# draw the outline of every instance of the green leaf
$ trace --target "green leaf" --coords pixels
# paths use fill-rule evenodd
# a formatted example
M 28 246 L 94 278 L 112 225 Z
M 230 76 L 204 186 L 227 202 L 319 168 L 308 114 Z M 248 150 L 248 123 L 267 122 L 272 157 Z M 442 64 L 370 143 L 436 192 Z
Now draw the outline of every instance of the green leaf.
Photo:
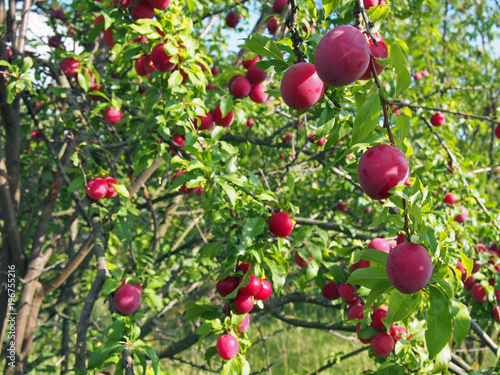
M 273 254 L 273 260 L 265 256 L 264 261 L 268 266 L 271 271 L 271 276 L 273 284 L 273 289 L 275 292 L 279 292 L 283 286 L 285 282 L 286 276 L 288 271 L 288 267 L 284 265 L 285 262 L 288 266 L 288 262 L 284 258 L 279 255 Z
M 108 278 L 105 282 L 103 287 L 102 292 L 105 296 L 109 295 L 110 293 L 114 291 L 121 285 L 121 281 L 116 279 Z
M 271 58 L 278 60 L 284 61 L 280 50 L 277 46 L 273 40 L 260 34 L 254 33 L 248 38 L 244 39 L 247 49 L 255 53 Z
M 220 371 L 220 375 L 233 375 L 240 374 L 241 370 L 241 364 L 237 357 L 232 359 L 233 360 L 226 361 L 221 372 Z
M 201 305 L 194 303 L 188 303 L 188 305 L 184 318 L 187 321 L 192 321 L 196 319 L 206 312 L 213 311 L 214 307 L 213 306 Z
M 104 343 L 100 346 L 95 349 L 90 356 L 88 362 L 88 369 L 93 369 L 102 365 L 103 363 L 108 357 L 113 350 L 117 348 L 119 349 L 123 349 L 123 345 L 119 344 L 118 341 L 109 341 Z
M 111 186 L 114 187 L 118 194 L 124 197 L 125 198 L 129 199 L 130 196 L 129 193 L 128 189 L 123 185 L 119 184 L 110 183 Z
M 398 44 L 387 41 L 387 43 L 389 46 L 390 57 L 393 62 L 396 74 L 396 89 L 395 94 L 393 100 L 397 97 L 410 86 L 411 82 L 411 77 L 407 67 L 406 59 L 399 45 Z
M 17 94 L 17 85 L 19 81 L 13 81 L 8 84 L 6 88 L 7 96 L 7 103 L 10 104 L 13 102 Z
M 332 12 L 336 10 L 340 2 L 340 0 L 322 0 L 322 2 L 325 12 L 325 18 L 327 18 Z
M 381 267 L 385 269 L 386 261 L 387 263 L 388 254 L 383 251 L 372 249 L 367 249 L 360 252 L 360 258 L 362 259 L 381 264 L 384 267 Z
M 368 267 L 355 270 L 350 276 L 347 282 L 354 285 L 360 285 L 370 289 L 376 286 L 379 282 L 384 280 L 388 280 L 387 274 L 385 268 L 375 267 Z
M 369 311 L 371 310 L 371 306 L 374 301 L 381 295 L 393 288 L 393 286 L 390 282 L 389 280 L 380 280 L 371 290 L 366 300 L 366 302 L 364 306 L 365 315 L 367 316 Z
M 450 301 L 446 298 L 446 294 L 437 287 L 432 285 L 429 286 L 430 294 L 429 305 L 427 313 L 427 329 L 425 333 L 425 337 L 430 359 L 435 358 L 448 343 L 452 334 L 452 320 L 450 314 Z
M 371 95 L 368 98 L 363 104 L 358 112 L 357 116 L 354 122 L 351 144 L 352 145 L 359 143 L 365 139 L 375 128 L 379 121 L 380 115 L 380 98 L 378 92 L 376 92 Z
M 89 90 L 90 86 L 90 78 L 88 74 L 87 73 L 79 72 L 78 71 L 77 77 L 77 81 L 81 88 L 86 92 Z
M 232 205 L 234 206 L 236 202 L 237 194 L 234 188 L 228 184 L 224 182 L 220 182 L 220 185 L 222 188 L 226 193 Z
M 218 256 L 222 251 L 223 243 L 218 241 L 214 242 L 208 242 L 210 243 L 204 245 L 202 249 L 202 255 L 205 257 L 210 258 L 214 258 Z
M 116 321 L 110 326 L 106 329 L 105 333 L 107 338 L 112 341 L 118 341 L 122 339 L 125 327 L 125 323 L 123 320 L 120 320 Z
M 285 61 L 284 60 L 272 59 L 268 59 L 266 60 L 260 61 L 255 64 L 258 68 L 269 73 L 276 73 L 282 72 L 288 69 L 291 65 Z
M 336 113 L 331 107 L 327 105 L 323 110 L 318 121 L 317 126 L 316 132 L 315 139 L 318 140 L 330 133 L 333 128 L 335 124 L 335 117 Z
M 408 134 L 410 130 L 410 119 L 408 116 L 402 115 L 396 115 L 396 121 L 398 138 L 397 147 L 400 148 Z
M 246 221 L 242 231 L 243 240 L 247 247 L 251 246 L 256 238 L 256 237 L 260 235 L 264 229 L 266 223 L 263 219 L 259 218 L 253 218 Z
M 418 307 L 420 303 L 421 297 L 419 292 L 411 294 L 404 294 L 395 289 L 391 295 L 389 303 L 386 319 L 387 326 L 394 322 L 404 320 L 412 314 Z
M 152 363 L 153 370 L 155 375 L 160 375 L 159 362 L 159 358 L 154 349 L 148 346 L 145 346 L 141 348 L 143 348 L 150 359 L 151 359 Z
M 446 345 L 439 353 L 436 357 L 435 360 L 434 368 L 433 369 L 433 373 L 438 373 L 444 371 L 448 369 L 448 364 L 450 363 L 451 359 L 451 351 L 449 345 Z
M 375 25 L 371 28 L 371 32 L 374 33 L 378 32 L 383 22 L 389 13 L 390 9 L 389 5 L 383 4 L 382 5 L 371 7 L 367 12 L 369 18 L 374 24 Z
M 223 98 L 220 103 L 220 108 L 222 117 L 226 117 L 228 113 L 232 110 L 233 106 L 233 101 L 231 96 L 227 96 Z
M 452 304 L 453 328 L 453 332 L 454 340 L 457 346 L 461 342 L 467 337 L 470 330 L 471 322 L 471 318 L 468 311 L 467 306 L 453 299 Z

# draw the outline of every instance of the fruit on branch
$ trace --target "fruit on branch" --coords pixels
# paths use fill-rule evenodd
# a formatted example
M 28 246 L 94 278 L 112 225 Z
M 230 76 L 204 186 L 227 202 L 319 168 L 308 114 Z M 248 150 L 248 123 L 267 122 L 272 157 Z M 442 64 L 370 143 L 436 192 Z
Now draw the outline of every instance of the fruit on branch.
M 118 5 L 122 8 L 127 8 L 133 5 L 133 0 L 114 0 L 112 1 L 114 5 Z
M 453 193 L 449 193 L 444 196 L 444 203 L 451 205 L 455 205 L 458 200 L 459 200 L 459 196 L 457 194 Z
M 116 190 L 111 184 L 113 184 L 117 185 L 117 182 L 115 178 L 109 176 L 104 179 L 104 180 L 107 184 L 107 191 L 105 197 L 108 198 L 112 198 L 116 196 L 117 195 L 117 191 Z
M 379 45 L 377 46 L 374 45 L 372 38 L 368 37 L 369 47 L 370 51 L 374 58 L 387 58 L 389 55 L 388 47 L 380 34 L 373 34 L 373 36 Z M 362 80 L 369 80 L 372 76 L 370 63 L 367 69 L 364 74 L 359 78 Z M 384 66 L 379 65 L 375 60 L 374 62 L 375 70 L 378 76 L 384 69 Z
M 322 294 L 325 299 L 330 300 L 335 300 L 339 298 L 340 296 L 338 292 L 338 288 L 337 284 L 333 281 L 328 281 L 324 286 L 322 290 Z
M 437 112 L 431 116 L 430 121 L 433 126 L 441 126 L 446 122 L 446 118 L 444 114 L 441 112 Z
M 356 297 L 356 298 L 350 301 L 345 301 L 347 305 L 351 306 L 354 305 L 361 304 L 361 299 L 358 297 Z
M 195 124 L 199 131 L 200 130 L 211 130 L 213 126 L 213 118 L 212 113 L 208 112 L 203 116 L 197 116 L 197 118 Z
M 317 104 L 323 95 L 325 87 L 324 83 L 319 77 L 313 64 L 305 62 L 299 62 L 288 69 L 283 76 L 280 89 L 283 100 L 290 108 L 297 110 L 305 110 L 310 108 Z
M 498 124 L 496 127 L 495 125 L 494 133 L 497 138 L 500 138 L 500 127 Z
M 213 83 L 209 83 L 206 88 L 208 91 L 213 91 L 215 89 L 215 85 Z
M 348 208 L 348 206 L 346 202 L 340 201 L 342 202 L 340 202 L 336 205 L 336 209 L 339 211 L 344 212 L 346 212 Z
M 467 221 L 469 214 L 468 210 L 463 206 L 458 206 L 458 209 L 462 212 L 456 216 L 455 216 L 454 220 L 459 223 L 463 223 L 466 221 Z
M 234 305 L 236 309 L 236 313 L 239 314 L 249 313 L 253 308 L 254 304 L 254 300 L 253 300 L 252 296 L 247 295 L 239 293 L 238 293 L 235 299 L 234 300 Z
M 254 124 L 254 120 L 253 119 L 249 119 L 247 120 L 245 125 L 248 127 L 250 127 Z
M 294 257 L 295 262 L 298 266 L 302 268 L 306 268 L 309 262 L 313 260 L 312 256 L 309 257 L 307 261 L 303 259 L 300 255 L 298 251 L 296 251 Z
M 249 95 L 252 88 L 252 85 L 249 79 L 243 76 L 239 75 L 229 84 L 229 90 L 231 94 L 232 95 L 237 98 L 243 98 Z
M 267 72 L 264 71 L 259 68 L 254 64 L 253 64 L 248 68 L 247 73 L 247 77 L 253 84 L 262 83 L 267 77 Z
M 495 320 L 500 322 L 500 307 L 496 306 L 493 306 L 492 316 L 493 316 Z
M 53 36 L 48 39 L 48 45 L 53 48 L 56 48 L 60 46 L 61 42 L 61 38 L 58 36 Z
M 360 337 L 361 335 L 361 323 L 358 323 L 356 330 L 356 332 L 360 341 L 365 344 L 371 343 L 372 340 L 374 336 L 370 337 L 371 338 L 364 338 Z M 374 331 L 373 328 L 367 327 L 369 330 Z M 373 336 L 377 333 L 373 332 Z M 363 329 L 364 330 L 367 328 Z
M 238 285 L 240 280 L 236 277 L 232 276 L 229 276 L 217 282 L 216 287 L 217 292 L 223 297 L 224 297 L 230 294 L 236 289 Z
M 471 291 L 471 295 L 475 302 L 482 303 L 487 301 L 488 300 L 488 296 L 486 291 L 484 287 L 479 283 L 476 283 L 472 286 Z
M 243 60 L 242 64 L 245 69 L 248 69 L 257 62 L 260 61 L 260 57 L 258 55 L 250 59 Z
M 309 141 L 312 143 L 314 143 L 320 146 L 324 146 L 326 143 L 326 137 L 323 137 L 316 141 L 315 142 L 316 132 L 314 132 L 310 134 Z
M 216 348 L 217 352 L 222 359 L 226 360 L 230 360 L 234 358 L 238 354 L 239 348 L 238 340 L 234 337 L 226 334 L 219 337 L 216 344 Z
M 226 25 L 231 28 L 235 28 L 239 22 L 239 20 L 241 17 L 236 12 L 232 11 L 231 11 L 225 16 Z
M 71 58 L 66 58 L 62 60 L 59 66 L 60 70 L 67 76 L 75 76 L 78 74 L 77 70 L 80 66 L 80 62 L 74 58 L 70 57 Z
M 269 221 L 269 226 L 271 233 L 277 237 L 285 238 L 290 234 L 293 228 L 294 224 L 292 219 L 287 213 L 283 212 L 273 212 L 273 213 Z
M 380 357 L 385 357 L 389 355 L 393 351 L 395 343 L 394 338 L 389 333 L 385 332 L 380 332 L 372 338 L 371 344 L 372 350 L 374 354 Z
M 238 326 L 237 331 L 238 333 L 242 333 L 244 332 L 249 328 L 250 322 L 250 315 L 247 314 L 241 319 L 239 327 Z
M 103 31 L 102 35 L 104 43 L 110 48 L 113 48 L 115 44 L 113 36 L 113 32 L 112 29 L 108 29 Z
M 389 244 L 385 239 L 381 238 L 375 238 L 368 244 L 367 248 L 369 249 L 373 249 L 382 251 L 388 254 L 389 254 L 391 248 Z
M 390 197 L 392 194 L 388 191 L 398 185 L 407 183 L 409 176 L 409 168 L 408 161 L 405 156 L 398 148 L 386 144 L 382 144 L 373 147 L 366 151 L 359 160 L 357 171 L 358 180 L 364 192 L 373 199 L 378 200 Z
M 143 61 L 143 65 L 145 70 L 147 73 L 148 74 L 152 73 L 157 70 L 153 63 L 151 59 L 151 54 L 147 54 L 149 55 L 145 55 L 145 57 Z
M 272 17 L 268 20 L 267 27 L 267 29 L 270 34 L 272 35 L 276 32 L 277 26 L 277 22 L 278 22 L 276 18 Z
M 476 282 L 473 276 L 471 274 L 464 282 L 464 289 L 469 290 L 471 290 L 472 287 Z
M 164 44 L 160 43 L 155 46 L 152 50 L 151 55 L 151 59 L 155 67 L 161 72 L 165 72 L 173 70 L 177 66 L 169 60 L 173 57 L 167 55 L 164 50 Z
M 108 184 L 104 179 L 97 177 L 87 182 L 86 191 L 87 194 L 91 199 L 96 200 L 103 198 L 106 196 L 108 189 Z
M 255 300 L 259 300 L 263 301 L 268 299 L 272 294 L 272 287 L 270 283 L 266 280 L 264 279 L 260 279 L 262 284 L 262 287 L 260 291 L 254 297 Z
M 254 296 L 258 294 L 261 290 L 262 288 L 262 284 L 261 280 L 253 275 L 251 275 L 249 280 L 246 286 L 240 288 L 238 292 L 242 294 L 250 296 Z
M 347 313 L 348 320 L 361 319 L 363 319 L 364 315 L 363 310 L 363 305 L 361 304 L 355 304 L 357 305 L 353 305 L 348 308 Z
M 172 141 L 182 148 L 185 147 L 185 136 L 178 134 L 174 134 L 172 137 Z
M 51 8 L 52 12 L 51 13 L 53 18 L 58 19 L 62 21 L 66 20 L 65 19 L 65 15 L 64 11 L 60 8 L 57 8 L 52 5 L 51 4 Z
M 384 1 L 386 0 L 363 0 L 363 4 L 366 11 L 367 10 L 372 7 L 375 6 L 387 3 Z
M 345 86 L 352 83 L 361 77 L 366 71 L 369 64 L 370 54 L 368 43 L 364 35 L 357 28 L 347 25 L 343 25 L 330 30 L 320 41 L 316 49 L 314 60 L 314 65 L 318 75 L 327 86 L 338 87 Z
M 134 64 L 137 74 L 141 76 L 147 76 L 148 74 L 148 72 L 145 67 L 145 59 L 146 61 L 147 56 L 143 55 L 143 56 L 138 57 Z
M 281 14 L 284 8 L 287 4 L 287 0 L 274 0 L 273 5 L 273 9 L 275 13 Z
M 353 264 L 350 266 L 352 271 L 363 268 L 367 268 L 371 266 L 371 262 L 370 261 L 361 259 L 357 262 Z
M 234 119 L 234 113 L 232 109 L 231 109 L 225 117 L 222 117 L 222 112 L 220 108 L 220 106 L 219 106 L 214 109 L 213 113 L 213 117 L 215 124 L 224 127 L 229 127 L 232 123 Z
M 348 283 L 342 282 L 338 287 L 338 293 L 341 298 L 345 301 L 352 301 L 356 299 L 357 298 L 356 293 L 354 286 Z
M 185 194 L 191 194 L 198 193 L 200 186 L 196 187 L 188 188 L 186 187 L 186 183 L 185 183 L 180 187 L 179 191 L 180 191 Z M 172 180 L 172 183 L 179 175 L 183 174 L 187 174 L 187 170 L 180 170 L 182 171 L 178 171 L 174 176 Z
M 122 111 L 118 108 L 111 107 L 107 107 L 104 111 L 104 120 L 110 125 L 116 125 L 122 118 Z
M 120 313 L 126 315 L 134 313 L 139 307 L 141 302 L 142 288 L 138 288 L 137 286 L 129 284 L 122 284 L 114 293 L 113 303 L 116 310 Z
M 428 77 L 429 76 L 429 72 L 427 70 L 423 70 L 422 72 L 422 76 L 424 77 Z
M 251 263 L 249 262 L 243 262 L 239 264 L 237 268 L 237 271 L 241 271 L 244 274 L 246 274 L 251 267 Z
M 425 287 L 429 281 L 433 270 L 432 260 L 427 250 L 421 245 L 409 242 L 405 242 L 398 245 L 392 249 L 388 256 L 386 266 L 386 271 L 390 282 L 400 292 L 406 294 L 411 294 L 419 291 Z
M 266 86 L 261 83 L 257 83 L 252 86 L 250 93 L 250 98 L 253 102 L 258 103 L 264 103 L 268 100 L 269 96 L 265 91 L 267 90 Z
M 133 6 L 133 8 L 131 14 L 132 20 L 136 21 L 140 19 L 148 19 L 146 18 L 152 19 L 155 15 L 155 10 L 147 1 L 143 0 L 138 2 Z
M 415 73 L 413 77 L 414 79 L 414 81 L 418 81 L 418 80 L 422 79 L 422 74 L 420 72 L 416 72 L 418 73 Z
M 171 0 L 148 0 L 146 1 L 150 4 L 149 5 L 156 9 L 160 10 L 164 10 L 168 8 L 171 2 Z
M 211 68 L 211 72 L 213 76 L 215 76 L 219 74 L 219 68 L 214 66 L 214 67 Z
M 371 326 L 379 331 L 383 331 L 385 328 L 382 319 L 385 319 L 387 314 L 388 308 L 387 306 L 380 306 L 373 312 L 372 317 L 372 321 Z
M 406 335 L 407 333 L 407 331 L 405 327 L 394 325 L 392 324 L 390 328 L 390 333 L 393 337 L 395 341 L 397 341 L 402 338 L 402 334 Z

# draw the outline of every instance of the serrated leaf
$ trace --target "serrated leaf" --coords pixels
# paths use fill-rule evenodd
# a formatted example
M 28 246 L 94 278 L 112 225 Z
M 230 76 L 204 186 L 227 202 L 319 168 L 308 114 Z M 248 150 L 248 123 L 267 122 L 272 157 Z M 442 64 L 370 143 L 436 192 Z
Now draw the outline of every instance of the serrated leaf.
M 119 344 L 118 341 L 109 341 L 104 343 L 95 349 L 90 356 L 88 362 L 88 369 L 93 369 L 102 365 L 103 363 L 114 349 L 123 349 L 123 345 Z
M 231 96 L 226 96 L 221 100 L 220 105 L 221 115 L 222 117 L 226 117 L 228 113 L 232 110 L 233 106 L 233 101 Z
M 378 32 L 383 22 L 389 13 L 390 9 L 389 5 L 383 4 L 381 5 L 369 8 L 367 11 L 369 18 L 374 24 L 375 25 L 371 28 L 371 32 L 374 33 Z
M 393 99 L 397 98 L 398 96 L 410 86 L 411 82 L 411 77 L 407 67 L 406 59 L 400 47 L 395 43 L 387 41 L 387 43 L 389 46 L 389 50 L 391 59 L 394 65 L 396 76 L 396 89 L 395 94 Z
M 382 267 L 380 268 L 385 268 L 386 262 L 387 262 L 388 254 L 383 251 L 372 249 L 367 249 L 360 252 L 360 258 L 366 260 L 373 262 L 379 263 L 384 266 Z
M 387 326 L 394 322 L 404 320 L 411 315 L 414 311 L 418 307 L 420 303 L 421 297 L 420 293 L 406 294 L 402 293 L 395 289 L 391 295 L 389 302 L 389 306 L 386 318 Z
M 374 287 L 379 283 L 384 280 L 388 280 L 387 274 L 385 268 L 375 267 L 368 267 L 355 270 L 350 276 L 347 282 L 354 285 L 360 285 L 370 289 Z
M 470 330 L 471 322 L 471 318 L 468 311 L 467 306 L 453 299 L 452 304 L 453 328 L 453 334 L 454 340 L 457 346 L 461 342 L 467 337 Z
M 108 278 L 105 282 L 103 287 L 102 292 L 105 296 L 109 295 L 110 293 L 114 291 L 121 285 L 121 281 L 116 279 Z
M 322 0 L 322 2 L 325 12 L 325 18 L 327 18 L 331 13 L 335 11 L 340 3 L 340 0 Z
M 374 130 L 379 121 L 380 117 L 380 98 L 377 91 L 368 97 L 359 110 L 354 122 L 352 138 L 351 142 L 351 146 L 361 142 Z
M 255 53 L 278 60 L 284 61 L 280 50 L 277 46 L 273 40 L 260 34 L 254 33 L 248 38 L 244 39 L 247 49 Z
M 452 320 L 450 314 L 450 301 L 446 298 L 444 293 L 437 287 L 430 285 L 429 287 L 430 293 L 429 306 L 427 310 L 427 329 L 425 333 L 425 337 L 430 359 L 435 358 L 448 343 L 452 334 Z
M 111 185 L 116 190 L 118 194 L 128 199 L 130 197 L 128 189 L 123 185 L 119 184 L 110 183 L 109 185 Z

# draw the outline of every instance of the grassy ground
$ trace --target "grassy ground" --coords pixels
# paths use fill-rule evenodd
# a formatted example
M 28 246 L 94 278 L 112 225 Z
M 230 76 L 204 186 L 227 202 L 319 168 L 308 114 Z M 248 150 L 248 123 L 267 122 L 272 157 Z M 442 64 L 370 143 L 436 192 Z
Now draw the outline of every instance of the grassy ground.
M 352 340 L 353 334 L 346 332 L 336 334 L 316 329 L 309 329 L 291 326 L 271 316 L 265 316 L 257 322 L 252 322 L 248 334 L 255 344 L 246 352 L 246 357 L 251 367 L 251 372 L 256 372 L 268 367 L 268 361 L 273 364 L 270 372 L 264 370 L 263 374 L 286 375 L 299 375 L 310 374 L 326 364 L 332 359 L 351 352 L 363 346 L 357 339 Z M 366 351 L 342 361 L 325 371 L 321 374 L 335 374 L 352 375 L 361 374 L 364 370 L 373 369 L 377 367 L 369 357 L 368 352 Z M 324 323 L 334 323 L 336 312 L 317 306 L 302 306 L 296 305 L 294 311 L 285 311 L 281 313 L 293 315 L 299 319 L 311 321 L 320 321 Z M 173 361 L 164 363 L 162 367 L 173 375 L 200 374 L 211 374 L 206 371 Z M 201 354 L 192 349 L 190 359 L 200 365 L 207 365 Z M 218 361 L 214 361 L 214 368 L 217 368 Z M 260 332 L 266 338 L 264 342 Z

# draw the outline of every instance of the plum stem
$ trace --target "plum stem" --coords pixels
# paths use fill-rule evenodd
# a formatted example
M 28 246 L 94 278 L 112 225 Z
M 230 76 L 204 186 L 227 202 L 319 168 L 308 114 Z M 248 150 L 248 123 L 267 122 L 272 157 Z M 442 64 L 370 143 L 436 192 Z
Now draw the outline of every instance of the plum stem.
M 355 5 L 353 13 L 355 17 L 356 21 L 354 26 L 359 30 L 366 33 L 372 40 L 375 46 L 379 46 L 378 42 L 375 39 L 371 32 L 371 29 L 375 24 L 369 19 L 364 7 L 362 0 L 355 0 Z M 365 25 L 364 30 L 362 25 L 363 21 Z

